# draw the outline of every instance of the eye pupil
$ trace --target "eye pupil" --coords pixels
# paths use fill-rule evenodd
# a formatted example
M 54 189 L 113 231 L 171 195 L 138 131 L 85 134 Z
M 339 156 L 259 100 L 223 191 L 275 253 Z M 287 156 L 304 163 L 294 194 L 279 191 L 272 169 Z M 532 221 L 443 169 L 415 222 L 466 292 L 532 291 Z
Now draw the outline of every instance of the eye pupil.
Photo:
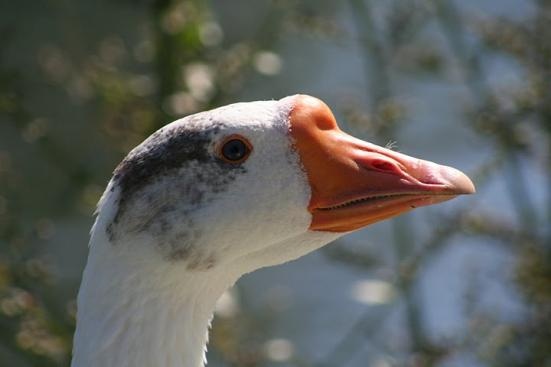
M 232 162 L 238 162 L 244 158 L 248 154 L 250 150 L 248 146 L 242 140 L 238 139 L 231 139 L 224 144 L 221 151 L 222 154 L 225 159 Z

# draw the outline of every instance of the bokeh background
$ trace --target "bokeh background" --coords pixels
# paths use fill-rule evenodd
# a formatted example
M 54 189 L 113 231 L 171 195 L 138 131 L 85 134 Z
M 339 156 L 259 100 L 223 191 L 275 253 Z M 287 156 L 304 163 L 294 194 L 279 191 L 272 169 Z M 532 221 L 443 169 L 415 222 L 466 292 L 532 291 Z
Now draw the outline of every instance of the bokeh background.
M 391 367 L 399 366 L 551 366 L 551 0 L 348 0 L 342 1 L 320 0 L 120 0 L 116 1 L 20 0 L 0 2 L 0 366 L 65 366 L 69 365 L 77 289 L 87 253 L 88 233 L 94 207 L 115 166 L 130 149 L 159 127 L 181 116 L 237 101 L 279 98 L 299 92 L 319 96 L 332 107 L 343 129 L 357 136 L 407 153 L 462 169 L 474 179 L 479 193 L 376 225 L 346 237 L 296 262 L 259 271 L 243 278 L 219 302 L 208 352 L 209 366 Z

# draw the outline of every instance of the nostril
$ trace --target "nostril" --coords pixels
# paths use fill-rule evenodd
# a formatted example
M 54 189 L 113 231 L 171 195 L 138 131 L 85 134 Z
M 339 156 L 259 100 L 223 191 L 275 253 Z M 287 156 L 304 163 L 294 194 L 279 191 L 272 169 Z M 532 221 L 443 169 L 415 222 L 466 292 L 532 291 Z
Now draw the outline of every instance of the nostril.
M 396 174 L 401 172 L 400 168 L 395 164 L 395 163 L 384 160 L 378 159 L 374 159 L 371 163 L 372 168 L 376 169 L 376 170 L 388 173 L 392 173 Z

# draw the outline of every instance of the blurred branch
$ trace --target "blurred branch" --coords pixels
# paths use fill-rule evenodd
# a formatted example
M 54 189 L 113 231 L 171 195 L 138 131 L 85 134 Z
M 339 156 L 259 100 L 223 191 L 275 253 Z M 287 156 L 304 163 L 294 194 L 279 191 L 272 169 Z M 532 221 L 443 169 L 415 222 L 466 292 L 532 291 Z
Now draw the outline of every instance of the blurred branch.
M 446 0 L 433 0 L 440 26 L 447 38 L 452 52 L 459 61 L 465 76 L 465 82 L 472 94 L 472 99 L 479 110 L 485 105 L 495 106 L 493 113 L 499 112 L 497 105 L 493 97 L 491 90 L 487 85 L 482 69 L 481 63 L 477 54 L 470 52 L 464 39 L 466 33 L 463 27 L 459 12 L 452 1 Z M 508 166 L 504 171 L 504 180 L 511 194 L 509 198 L 517 209 L 519 220 L 527 231 L 535 231 L 535 227 L 537 215 L 526 182 L 525 176 L 517 149 L 514 149 L 515 133 L 513 129 L 513 122 L 506 114 L 501 113 L 493 120 L 497 123 L 493 130 L 500 132 L 501 140 L 496 141 L 497 148 L 504 151 L 507 155 Z
M 384 322 L 393 309 L 390 305 L 379 306 L 375 311 L 373 308 L 368 308 L 355 322 L 352 327 L 330 351 L 322 358 L 320 362 L 314 364 L 313 367 L 324 367 L 345 366 L 361 348 L 365 347 L 364 339 L 373 335 Z
M 169 32 L 167 28 L 170 21 L 170 13 L 177 3 L 181 3 L 181 0 L 154 0 L 152 8 L 152 22 L 154 35 L 155 55 L 155 74 L 157 78 L 157 91 L 156 95 L 157 103 L 157 121 L 152 130 L 153 132 L 170 121 L 173 117 L 166 110 L 167 99 L 179 89 L 180 72 L 182 63 L 182 48 L 185 44 L 181 40 L 180 32 L 173 31 Z
M 342 338 L 336 346 L 323 357 L 319 363 L 315 364 L 316 367 L 343 366 L 365 345 L 363 340 L 373 336 L 398 304 L 400 299 L 404 301 L 408 310 L 408 320 L 412 333 L 411 340 L 416 346 L 415 352 L 419 352 L 424 355 L 436 357 L 442 355 L 443 349 L 432 345 L 426 340 L 419 323 L 422 319 L 419 316 L 420 311 L 417 307 L 416 298 L 412 296 L 417 274 L 420 269 L 436 255 L 436 249 L 442 248 L 451 237 L 459 229 L 457 224 L 464 215 L 466 209 L 462 209 L 442 220 L 434 228 L 438 228 L 429 239 L 421 244 L 422 251 L 412 256 L 405 256 L 402 260 L 395 282 L 401 291 L 402 296 L 390 305 L 381 306 L 376 309 L 370 307 L 360 316 L 353 326 Z M 431 361 L 424 365 L 429 366 L 437 360 L 429 357 L 426 361 Z
M 376 28 L 372 18 L 371 9 L 369 0 L 350 0 L 349 3 L 352 9 L 352 14 L 354 22 L 358 35 L 359 42 L 364 51 L 362 59 L 364 63 L 364 74 L 367 79 L 368 85 L 368 95 L 370 102 L 370 113 L 376 114 L 380 107 L 390 96 L 390 81 L 385 59 L 386 50 L 381 42 L 377 37 L 379 33 Z
M 434 0 L 441 26 L 455 56 L 460 62 L 466 76 L 466 84 L 471 92 L 476 111 L 490 112 L 491 120 L 483 124 L 487 130 L 479 128 L 479 132 L 490 133 L 498 152 L 502 153 L 507 163 L 503 170 L 504 180 L 517 215 L 520 229 L 503 227 L 493 228 L 492 218 L 479 219 L 474 222 L 482 226 L 474 226 L 475 231 L 489 231 L 490 236 L 517 247 L 516 279 L 522 293 L 530 304 L 528 315 L 522 323 L 509 327 L 509 338 L 492 347 L 495 351 L 484 359 L 497 365 L 548 365 L 551 361 L 549 357 L 549 336 L 538 331 L 542 328 L 541 321 L 550 315 L 549 273 L 551 269 L 551 231 L 547 225 L 542 229 L 539 223 L 549 223 L 551 216 L 551 185 L 547 185 L 547 213 L 540 219 L 528 183 L 530 179 L 524 171 L 527 150 L 522 143 L 522 130 L 517 131 L 520 123 L 528 124 L 525 112 L 535 105 L 531 119 L 539 122 L 542 127 L 545 159 L 543 165 L 548 165 L 551 155 L 551 136 L 549 128 L 551 120 L 551 109 L 548 104 L 551 87 L 551 49 L 549 41 L 551 30 L 549 19 L 551 5 L 549 1 L 534 2 L 535 12 L 520 24 L 507 20 L 488 22 L 490 26 L 485 27 L 482 37 L 486 47 L 493 47 L 523 65 L 527 74 L 523 87 L 530 91 L 529 96 L 515 101 L 513 105 L 503 109 L 499 103 L 499 98 L 495 98 L 488 83 L 484 81 L 481 63 L 475 53 L 471 54 L 462 38 L 466 33 L 452 1 Z M 546 168 L 547 182 L 551 182 L 550 170 Z M 538 325 L 534 330 L 532 325 Z
M 376 28 L 373 21 L 370 2 L 362 0 L 350 0 L 350 4 L 353 10 L 353 19 L 364 51 L 363 56 L 366 76 L 370 82 L 367 93 L 371 98 L 371 112 L 375 114 L 381 112 L 381 107 L 392 98 L 391 83 L 388 69 L 389 61 L 384 47 L 379 38 L 383 38 Z M 396 283 L 401 291 L 406 308 L 406 318 L 408 325 L 409 338 L 412 350 L 423 355 L 426 366 L 431 366 L 438 358 L 432 358 L 441 353 L 433 347 L 425 336 L 422 328 L 422 316 L 419 308 L 417 296 L 412 290 L 411 284 L 415 278 L 415 272 L 408 272 L 406 276 L 399 277 Z M 371 323 L 371 310 L 368 310 L 328 356 L 325 363 L 329 365 L 342 365 L 355 351 L 357 343 L 353 343 L 352 339 L 360 332 L 364 333 L 366 326 L 373 328 L 377 326 Z M 411 242 L 415 242 L 415 235 L 408 218 L 399 217 L 393 220 L 392 224 L 393 240 L 393 247 L 400 263 L 409 256 L 408 251 L 412 246 Z M 384 126 L 380 131 L 380 135 L 387 141 L 392 137 L 397 121 L 397 119 Z M 377 317 L 375 321 L 380 322 L 385 317 Z M 403 33 L 407 33 L 406 29 L 402 29 Z

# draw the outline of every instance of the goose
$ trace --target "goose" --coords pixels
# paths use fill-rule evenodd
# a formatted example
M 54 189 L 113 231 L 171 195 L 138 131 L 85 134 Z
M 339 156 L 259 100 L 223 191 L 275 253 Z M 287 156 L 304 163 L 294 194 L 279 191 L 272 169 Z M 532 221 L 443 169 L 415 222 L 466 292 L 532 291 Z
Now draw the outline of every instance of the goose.
M 243 275 L 260 268 L 294 260 L 350 232 L 419 207 L 440 203 L 462 194 L 474 194 L 475 188 L 470 179 L 459 170 L 416 158 L 357 139 L 340 130 L 329 107 L 319 99 L 306 95 L 294 95 L 278 100 L 237 103 L 188 116 L 164 126 L 131 151 L 117 167 L 99 202 L 90 240 L 88 257 L 77 299 L 77 321 L 73 348 L 72 367 L 127 367 L 147 366 L 200 367 L 206 364 L 205 354 L 210 324 L 217 299 Z

